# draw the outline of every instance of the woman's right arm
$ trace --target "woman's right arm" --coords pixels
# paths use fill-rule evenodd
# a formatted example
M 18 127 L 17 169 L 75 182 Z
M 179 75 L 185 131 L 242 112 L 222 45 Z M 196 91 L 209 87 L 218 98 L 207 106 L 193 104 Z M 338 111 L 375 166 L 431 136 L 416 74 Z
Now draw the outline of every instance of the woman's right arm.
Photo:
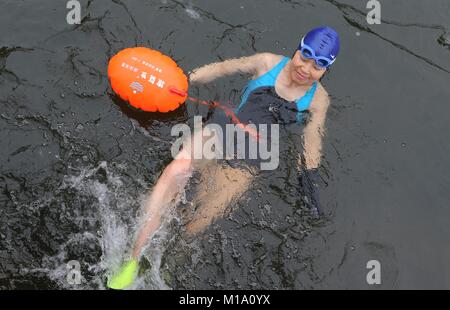
M 231 75 L 237 73 L 248 74 L 254 76 L 260 70 L 266 70 L 267 60 L 270 54 L 266 53 L 259 53 L 252 56 L 226 60 L 222 62 L 213 63 L 194 69 L 189 75 L 189 79 L 191 83 L 207 83 L 224 76 Z

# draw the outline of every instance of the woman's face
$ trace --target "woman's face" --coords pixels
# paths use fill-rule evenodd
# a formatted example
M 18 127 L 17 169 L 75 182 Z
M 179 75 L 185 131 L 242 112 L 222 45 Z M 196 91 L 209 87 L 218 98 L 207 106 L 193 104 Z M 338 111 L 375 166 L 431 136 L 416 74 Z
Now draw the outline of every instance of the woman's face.
M 291 77 L 294 81 L 300 85 L 311 85 L 314 81 L 318 81 L 323 75 L 327 70 L 324 68 L 320 68 L 313 59 L 304 58 L 301 54 L 299 50 L 297 50 L 294 55 L 291 61 Z

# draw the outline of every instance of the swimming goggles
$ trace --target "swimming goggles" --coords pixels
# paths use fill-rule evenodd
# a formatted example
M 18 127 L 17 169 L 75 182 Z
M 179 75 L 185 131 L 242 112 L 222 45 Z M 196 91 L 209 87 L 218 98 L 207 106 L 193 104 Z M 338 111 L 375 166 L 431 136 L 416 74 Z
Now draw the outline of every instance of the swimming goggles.
M 336 59 L 334 58 L 331 60 L 325 57 L 321 56 L 316 56 L 313 48 L 308 45 L 304 43 L 304 37 L 301 42 L 300 50 L 301 54 L 304 58 L 310 59 L 314 59 L 317 65 L 321 68 L 327 68 L 333 64 Z M 333 55 L 330 56 L 333 57 Z

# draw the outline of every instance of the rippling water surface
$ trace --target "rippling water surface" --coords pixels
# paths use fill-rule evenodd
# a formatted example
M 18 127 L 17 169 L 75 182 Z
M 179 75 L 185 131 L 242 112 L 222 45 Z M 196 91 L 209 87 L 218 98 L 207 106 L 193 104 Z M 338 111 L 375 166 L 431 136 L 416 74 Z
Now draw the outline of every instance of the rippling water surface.
M 320 193 L 325 215 L 318 218 L 299 203 L 299 194 L 291 178 L 285 177 L 293 166 L 277 172 L 278 177 L 262 176 L 252 183 L 249 190 L 231 206 L 231 212 L 193 239 L 183 235 L 185 220 L 180 210 L 188 207 L 192 186 L 145 251 L 135 289 L 229 288 L 238 289 L 368 288 L 366 262 L 375 259 L 382 264 L 382 288 L 450 288 L 450 269 L 446 267 L 450 258 L 450 168 L 448 143 L 450 106 L 450 3 L 446 0 L 419 1 L 415 0 L 382 1 L 382 25 L 367 25 L 365 1 L 335 0 L 300 1 L 252 0 L 243 1 L 107 0 L 81 1 L 82 21 L 80 25 L 67 25 L 65 1 L 32 1 L 2 0 L 0 14 L 0 137 L 0 289 L 104 289 L 107 275 L 125 257 L 138 226 L 145 196 L 170 160 L 171 129 L 174 124 L 191 121 L 194 114 L 210 118 L 221 112 L 190 104 L 175 112 L 163 115 L 134 111 L 112 93 L 106 74 L 108 60 L 122 48 L 146 45 L 173 57 L 186 72 L 203 64 L 265 51 L 291 56 L 303 32 L 322 23 L 335 27 L 343 37 L 341 55 L 329 74 L 322 81 L 333 99 L 327 118 L 327 129 L 321 173 L 324 180 Z M 210 100 L 237 102 L 246 77 L 236 75 L 190 91 L 191 95 Z M 82 277 L 80 286 L 67 282 L 67 263 L 72 260 L 79 261 Z

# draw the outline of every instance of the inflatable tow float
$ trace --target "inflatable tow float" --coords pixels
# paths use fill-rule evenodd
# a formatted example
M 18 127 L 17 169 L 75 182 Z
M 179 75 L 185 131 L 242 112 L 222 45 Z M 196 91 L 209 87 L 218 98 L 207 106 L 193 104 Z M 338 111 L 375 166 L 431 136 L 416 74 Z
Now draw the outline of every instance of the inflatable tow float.
M 248 127 L 239 120 L 231 108 L 223 105 L 216 101 L 209 102 L 195 98 L 188 97 L 188 80 L 183 71 L 174 60 L 158 51 L 143 47 L 136 47 L 124 49 L 111 58 L 108 67 L 108 76 L 113 90 L 124 100 L 128 102 L 132 106 L 147 112 L 160 112 L 165 113 L 175 110 L 187 100 L 214 108 L 221 109 L 231 120 L 237 126 L 246 131 L 257 140 L 261 137 L 257 134 L 254 129 Z
M 175 110 L 187 100 L 188 80 L 182 69 L 169 57 L 163 54 L 158 51 L 142 47 L 124 49 L 111 58 L 108 67 L 108 75 L 112 88 L 123 100 L 127 101 L 134 107 L 149 112 L 161 112 L 165 113 Z

